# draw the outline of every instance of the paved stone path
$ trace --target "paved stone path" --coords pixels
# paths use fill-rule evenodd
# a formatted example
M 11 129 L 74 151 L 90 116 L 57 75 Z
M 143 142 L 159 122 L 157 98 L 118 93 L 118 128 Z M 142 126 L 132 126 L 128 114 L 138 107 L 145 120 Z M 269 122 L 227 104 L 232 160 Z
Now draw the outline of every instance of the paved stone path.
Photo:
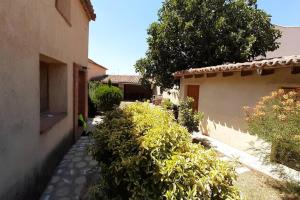
M 95 172 L 97 165 L 97 161 L 93 160 L 91 156 L 88 155 L 87 151 L 87 147 L 90 142 L 90 138 L 86 136 L 82 137 L 76 142 L 65 156 L 58 166 L 55 173 L 52 178 L 43 194 L 39 200 L 78 200 L 86 188 L 87 184 L 87 179 L 90 174 Z

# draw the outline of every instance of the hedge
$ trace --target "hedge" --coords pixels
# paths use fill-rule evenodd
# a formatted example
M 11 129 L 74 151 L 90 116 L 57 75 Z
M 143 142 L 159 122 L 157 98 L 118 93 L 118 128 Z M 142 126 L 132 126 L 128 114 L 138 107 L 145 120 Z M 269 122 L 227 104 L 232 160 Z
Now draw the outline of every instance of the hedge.
M 235 171 L 232 165 L 224 161 L 219 160 L 215 151 L 211 150 L 205 150 L 203 146 L 192 143 L 190 135 L 187 129 L 176 123 L 172 114 L 158 107 L 153 108 L 147 103 L 133 103 L 124 108 L 106 113 L 103 122 L 99 126 L 93 136 L 95 142 L 91 148 L 91 151 L 94 157 L 99 163 L 101 171 L 101 179 L 98 184 L 90 189 L 90 199 L 131 199 L 136 200 L 145 199 L 150 200 L 165 199 L 169 200 L 176 199 L 240 199 L 239 193 L 233 185 L 236 175 Z

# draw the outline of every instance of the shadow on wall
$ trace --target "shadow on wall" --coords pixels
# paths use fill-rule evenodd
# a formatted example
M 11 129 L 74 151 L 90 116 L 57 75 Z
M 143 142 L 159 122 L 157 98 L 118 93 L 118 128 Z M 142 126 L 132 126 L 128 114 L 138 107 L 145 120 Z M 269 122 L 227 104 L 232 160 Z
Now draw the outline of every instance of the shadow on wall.
M 207 120 L 205 120 L 203 125 L 204 133 L 208 133 L 208 135 L 226 144 L 242 151 L 244 151 L 252 155 L 260 157 L 264 155 L 258 154 L 257 149 L 264 148 L 266 152 L 270 152 L 270 145 L 257 137 L 249 134 L 247 131 L 246 127 L 239 126 L 239 125 L 236 126 L 229 123 L 233 120 L 223 121 L 217 120 L 207 116 Z

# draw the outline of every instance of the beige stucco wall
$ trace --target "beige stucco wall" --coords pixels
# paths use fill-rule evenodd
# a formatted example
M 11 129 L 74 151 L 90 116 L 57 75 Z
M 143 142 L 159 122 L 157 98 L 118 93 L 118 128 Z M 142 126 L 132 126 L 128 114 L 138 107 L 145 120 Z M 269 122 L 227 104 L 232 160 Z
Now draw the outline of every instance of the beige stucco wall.
M 89 62 L 88 65 L 88 80 L 91 80 L 93 78 L 105 75 L 106 73 L 106 69 L 102 68 L 95 64 Z
M 206 124 L 208 133 L 210 136 L 235 147 L 242 150 L 250 151 L 251 144 L 256 141 L 257 138 L 246 133 L 247 131 L 247 125 L 245 121 L 245 117 L 243 111 L 243 106 L 254 106 L 262 96 L 266 96 L 272 91 L 284 86 L 300 86 L 300 74 L 295 75 L 290 73 L 290 69 L 277 69 L 273 75 L 263 76 L 259 76 L 256 72 L 253 76 L 241 77 L 239 72 L 235 72 L 233 76 L 227 77 L 222 77 L 222 74 L 218 74 L 217 77 L 209 78 L 201 78 L 181 79 L 180 96 L 182 99 L 186 94 L 186 89 L 187 85 L 200 85 L 199 98 L 199 110 L 205 113 L 207 120 Z
M 0 7 L 0 94 L 1 95 L 0 104 L 0 196 L 27 177 L 34 173 L 34 169 L 40 165 L 44 159 L 66 135 L 72 132 L 73 100 L 73 63 L 75 62 L 86 67 L 88 63 L 88 37 L 89 29 L 88 20 L 79 0 L 72 0 L 71 10 L 72 26 L 69 26 L 55 8 L 55 0 L 0 0 Z M 63 92 L 59 98 L 67 99 L 67 117 L 54 126 L 51 130 L 41 136 L 39 132 L 40 122 L 39 69 L 39 54 L 43 54 L 67 64 L 67 76 L 61 82 L 66 82 L 67 97 Z

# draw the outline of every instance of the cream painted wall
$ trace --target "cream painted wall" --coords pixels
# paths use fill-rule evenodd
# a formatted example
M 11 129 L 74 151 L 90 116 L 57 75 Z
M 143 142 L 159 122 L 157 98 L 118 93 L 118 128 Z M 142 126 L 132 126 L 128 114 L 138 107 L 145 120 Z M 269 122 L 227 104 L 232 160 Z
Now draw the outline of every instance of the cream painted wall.
M 55 8 L 55 0 L 0 0 L 0 7 L 0 96 L 1 94 L 0 104 L 0 197 L 7 191 L 14 187 L 17 183 L 34 173 L 34 169 L 40 165 L 46 157 L 66 135 L 72 132 L 73 106 L 73 62 L 87 67 L 88 61 L 88 43 L 89 21 L 81 5 L 79 0 L 72 0 L 71 10 L 72 26 L 69 26 Z M 51 130 L 40 136 L 39 129 L 40 124 L 39 85 L 39 54 L 43 54 L 67 64 L 67 74 L 62 82 L 66 82 L 67 96 L 60 96 L 59 98 L 67 99 L 67 117 L 54 126 Z
M 205 113 L 207 120 L 207 131 L 210 136 L 239 149 L 251 152 L 250 148 L 251 144 L 255 142 L 257 138 L 246 133 L 247 131 L 247 126 L 245 122 L 245 117 L 242 108 L 245 106 L 254 106 L 259 100 L 263 96 L 269 95 L 271 91 L 278 89 L 284 86 L 300 86 L 300 75 L 291 74 L 290 69 L 286 68 L 287 69 L 277 69 L 273 75 L 264 76 L 260 76 L 255 73 L 253 76 L 241 77 L 239 72 L 235 72 L 234 76 L 226 77 L 222 77 L 222 74 L 218 74 L 217 77 L 211 78 L 185 79 L 181 79 L 181 84 L 180 97 L 183 98 L 186 94 L 186 89 L 187 85 L 200 85 L 199 100 L 199 110 Z
M 106 70 L 105 69 L 98 66 L 94 64 L 89 62 L 88 65 L 88 80 L 92 80 L 90 79 L 101 76 L 106 74 Z

